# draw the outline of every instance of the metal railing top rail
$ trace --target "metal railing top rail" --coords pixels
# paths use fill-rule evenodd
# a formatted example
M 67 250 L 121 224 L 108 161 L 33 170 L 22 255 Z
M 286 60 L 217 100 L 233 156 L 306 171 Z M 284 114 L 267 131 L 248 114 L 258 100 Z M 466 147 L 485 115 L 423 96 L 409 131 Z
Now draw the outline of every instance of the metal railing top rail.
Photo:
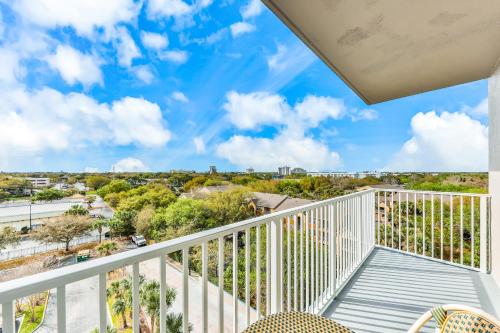
M 458 192 L 444 192 L 440 191 L 418 190 L 396 189 L 394 189 L 393 189 L 374 188 L 375 192 L 401 193 L 422 194 L 450 196 L 467 196 L 472 197 L 470 196 L 477 197 L 491 197 L 491 194 L 487 193 L 480 193 Z
M 338 202 L 367 193 L 374 192 L 374 188 L 353 193 L 289 209 L 215 228 L 136 249 L 81 263 L 13 280 L 0 283 L 0 302 L 4 303 L 23 297 L 82 280 L 120 268 L 151 259 L 187 248 L 201 245 L 204 241 L 209 241 L 238 232 L 298 213 L 322 206 Z

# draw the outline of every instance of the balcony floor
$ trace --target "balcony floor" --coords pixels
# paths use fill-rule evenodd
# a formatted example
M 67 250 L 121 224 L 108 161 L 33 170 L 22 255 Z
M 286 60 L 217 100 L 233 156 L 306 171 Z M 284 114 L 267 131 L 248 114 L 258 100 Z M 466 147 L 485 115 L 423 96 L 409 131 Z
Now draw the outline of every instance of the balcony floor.
M 499 309 L 496 303 L 500 298 L 495 284 L 490 276 L 458 267 L 381 248 L 375 248 L 370 256 L 332 304 L 325 312 L 324 316 L 329 317 L 351 328 L 356 332 L 384 333 L 399 332 L 406 332 L 420 316 L 434 305 L 456 303 L 480 308 L 495 315 L 495 309 Z M 426 332 L 432 332 L 431 325 L 427 326 Z

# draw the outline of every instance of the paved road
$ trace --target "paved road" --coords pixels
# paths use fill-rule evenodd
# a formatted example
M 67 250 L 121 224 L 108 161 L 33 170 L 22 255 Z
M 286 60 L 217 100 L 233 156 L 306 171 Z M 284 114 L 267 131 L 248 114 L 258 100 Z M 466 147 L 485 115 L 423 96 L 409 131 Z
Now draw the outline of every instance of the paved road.
M 189 277 L 189 320 L 193 325 L 193 333 L 201 332 L 202 310 L 202 288 L 201 279 L 194 277 Z M 176 289 L 178 294 L 175 301 L 169 312 L 182 313 L 182 280 L 182 273 L 172 265 L 167 263 L 166 275 L 167 277 L 167 285 Z M 218 286 L 208 282 L 208 332 L 218 332 Z M 232 328 L 233 322 L 233 300 L 232 295 L 225 293 L 224 298 L 224 332 L 233 332 Z M 159 266 L 157 258 L 140 264 L 140 274 L 144 274 L 147 279 L 152 279 L 159 280 Z M 245 318 L 245 307 L 244 303 L 240 302 L 238 319 L 240 332 L 246 327 Z M 256 312 L 251 309 L 251 320 L 254 321 L 256 317 Z
M 98 276 L 87 279 L 66 286 L 66 306 L 67 332 L 78 333 L 88 333 L 93 329 L 97 327 L 99 322 L 98 301 Z M 56 290 L 54 289 L 50 293 L 44 321 L 40 328 L 33 332 L 40 333 L 51 333 L 57 331 L 56 300 Z

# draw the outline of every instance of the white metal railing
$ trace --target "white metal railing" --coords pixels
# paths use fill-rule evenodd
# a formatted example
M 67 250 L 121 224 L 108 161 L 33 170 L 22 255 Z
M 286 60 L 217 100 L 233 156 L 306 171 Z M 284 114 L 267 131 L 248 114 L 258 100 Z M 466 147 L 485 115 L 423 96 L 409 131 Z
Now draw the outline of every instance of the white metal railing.
M 403 190 L 377 190 L 376 197 L 376 244 L 380 246 L 471 269 L 485 272 L 489 271 L 489 256 L 490 198 L 488 194 L 459 193 Z
M 105 332 L 107 322 L 106 273 L 132 264 L 132 296 L 133 332 L 139 333 L 139 262 L 157 258 L 160 272 L 160 300 L 166 296 L 166 255 L 181 251 L 182 255 L 182 293 L 184 332 L 188 331 L 189 313 L 192 308 L 189 303 L 189 258 L 194 248 L 201 248 L 201 322 L 194 323 L 199 331 L 208 332 L 207 285 L 210 277 L 207 268 L 209 261 L 208 252 L 209 244 L 217 247 L 216 255 L 217 277 L 211 277 L 218 287 L 218 301 L 217 316 L 210 319 L 217 321 L 218 332 L 224 332 L 224 310 L 224 273 L 232 266 L 232 325 L 234 333 L 240 331 L 254 320 L 270 313 L 293 310 L 322 313 L 353 275 L 373 249 L 375 242 L 375 190 L 368 190 L 259 217 L 141 248 L 7 282 L 0 283 L 0 301 L 2 305 L 3 333 L 14 333 L 14 303 L 16 299 L 55 288 L 57 292 L 57 332 L 66 332 L 66 285 L 95 276 L 100 276 L 97 296 L 99 300 L 99 332 Z M 160 301 L 160 332 L 165 332 L 166 303 Z M 244 280 L 238 278 L 238 270 L 241 266 L 245 269 Z M 229 259 L 223 246 L 232 247 L 232 255 Z M 238 314 L 243 311 L 244 323 L 238 323 Z M 257 313 L 256 319 L 250 316 L 251 310 Z M 241 257 L 244 265 L 237 265 Z

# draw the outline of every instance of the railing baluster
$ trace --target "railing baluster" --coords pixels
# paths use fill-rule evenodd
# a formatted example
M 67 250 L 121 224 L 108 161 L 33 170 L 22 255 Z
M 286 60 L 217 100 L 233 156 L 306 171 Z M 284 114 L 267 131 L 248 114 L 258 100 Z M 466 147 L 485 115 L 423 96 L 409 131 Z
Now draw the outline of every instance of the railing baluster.
M 256 302 L 257 320 L 261 318 L 261 309 L 260 305 L 261 297 L 261 277 L 260 246 L 261 246 L 260 239 L 261 235 L 260 231 L 261 227 L 259 224 L 257 227 L 256 225 Z
M 409 252 L 410 250 L 410 245 L 409 230 L 410 226 L 409 225 L 409 194 L 407 191 L 406 196 L 406 251 Z
M 422 194 L 422 241 L 422 255 L 425 256 L 426 250 L 426 231 L 425 227 L 426 223 L 426 201 L 425 194 Z
M 56 313 L 57 321 L 57 332 L 60 333 L 65 333 L 66 331 L 66 300 L 65 285 L 64 285 L 57 287 L 56 297 L 57 309 L 57 315 Z
M 238 323 L 238 266 L 238 232 L 234 232 L 233 235 L 233 259 L 232 257 L 233 263 L 233 275 L 232 277 L 233 281 L 233 332 L 239 332 Z
M 480 259 L 480 270 L 484 273 L 488 273 L 488 267 L 487 262 L 488 258 L 487 249 L 488 244 L 487 235 L 488 230 L 487 229 L 487 197 L 481 197 L 480 200 L 480 253 L 479 251 Z
M 271 260 L 271 226 L 269 221 L 267 224 L 266 222 L 266 315 L 272 314 L 271 313 L 271 268 L 270 264 Z
M 440 256 L 442 261 L 444 258 L 444 230 L 443 226 L 444 222 L 444 197 L 441 193 L 440 200 Z
M 219 235 L 218 240 L 218 325 L 219 333 L 224 333 L 224 243 L 224 237 Z
M 299 293 L 298 286 L 298 261 L 297 257 L 298 255 L 297 246 L 298 248 L 297 239 L 297 225 L 298 221 L 297 216 L 295 213 L 293 221 L 294 225 L 293 227 L 294 239 L 293 244 L 294 242 L 294 252 L 293 250 L 294 256 L 293 262 L 294 284 L 293 292 L 294 298 L 294 311 L 298 311 L 298 291 Z
M 463 247 L 464 249 L 463 238 L 464 221 L 463 210 L 463 195 L 460 195 L 460 262 L 463 266 Z
M 434 209 L 435 211 L 434 204 L 434 194 L 431 194 L 431 257 L 434 258 L 435 250 L 434 251 L 435 245 L 435 234 L 434 236 L 435 230 L 435 216 Z
M 304 215 L 302 212 L 299 216 L 300 222 L 300 239 L 299 243 L 300 247 L 300 261 L 300 277 L 299 275 L 300 283 L 300 294 L 299 292 L 300 302 L 299 311 L 304 311 L 304 257 L 304 249 L 303 251 L 304 242 L 303 237 L 304 239 Z
M 474 221 L 474 214 L 475 208 L 474 201 L 474 197 L 471 197 L 471 267 L 475 268 L 475 231 L 474 226 L 475 228 Z
M 284 310 L 284 304 L 283 300 L 284 294 L 284 285 L 283 281 L 284 277 L 283 273 L 284 261 L 284 255 L 283 250 L 284 252 L 283 243 L 284 239 L 283 238 L 283 219 L 280 219 L 278 224 L 279 230 L 277 241 L 280 245 L 279 250 L 280 251 L 279 256 L 278 267 L 279 265 L 279 273 L 280 279 L 278 280 L 279 290 L 280 288 L 279 297 L 279 311 L 283 312 Z
M 415 192 L 414 197 L 414 252 L 416 255 L 418 250 L 417 247 L 417 206 L 418 202 L 417 199 L 417 195 Z
M 391 199 L 390 197 L 391 203 L 391 210 L 390 208 L 391 214 L 391 248 L 394 248 L 394 206 L 394 192 L 391 192 Z
M 277 313 L 282 311 L 283 302 L 282 299 L 283 286 L 282 275 L 282 256 L 283 252 L 282 247 L 282 219 L 276 219 L 271 222 L 271 237 L 273 245 L 271 248 L 271 284 L 272 288 L 271 293 L 271 313 Z
M 166 291 L 167 287 L 166 280 L 166 264 L 165 255 L 163 254 L 159 256 L 160 280 L 160 319 L 159 317 L 160 323 L 160 333 L 166 333 L 166 321 L 167 305 L 165 301 L 166 297 Z
M 100 273 L 99 276 L 98 288 L 99 306 L 99 332 L 106 333 L 107 325 L 107 292 L 106 277 L 106 273 Z M 164 331 L 160 331 L 160 333 L 165 333 Z
M 182 251 L 183 269 L 183 282 L 182 286 L 183 302 L 182 301 L 183 307 L 183 333 L 189 333 L 189 298 L 188 300 L 189 292 L 188 280 L 189 274 L 189 249 L 185 247 Z
M 139 304 L 140 301 L 139 296 L 139 290 L 140 286 L 139 284 L 140 280 L 139 271 L 139 263 L 137 262 L 133 264 L 132 287 L 132 299 L 133 329 L 133 333 L 140 333 L 140 320 L 139 313 L 140 309 Z
M 402 247 L 401 246 L 401 192 L 398 192 L 398 248 L 401 252 Z
M 8 301 L 10 302 L 2 303 L 2 333 L 16 333 L 15 322 L 15 317 L 14 302 L 12 301 Z
M 207 241 L 202 242 L 202 332 L 208 332 L 208 256 Z
M 245 312 L 246 326 L 248 327 L 250 324 L 250 291 L 251 293 L 250 286 L 250 271 L 251 239 L 250 228 L 245 229 L 245 303 L 246 307 Z
M 453 197 L 454 196 L 450 195 L 450 262 L 453 262 L 453 252 L 454 248 L 453 239 Z
M 323 220 L 324 218 L 323 207 L 319 207 L 319 218 L 320 218 L 318 227 L 319 229 L 319 234 L 318 232 L 319 240 L 319 244 L 318 242 L 319 248 L 319 272 L 320 276 L 319 283 L 320 286 L 319 291 L 320 291 L 319 296 L 319 302 L 318 306 L 323 301 L 324 289 L 324 264 L 323 266 L 324 252 L 323 250 L 324 246 L 323 242 L 324 236 L 324 227 Z
M 387 233 L 388 215 L 387 196 L 387 193 L 388 192 L 384 191 L 384 246 L 388 247 L 387 246 Z
M 320 293 L 319 286 L 320 288 L 320 278 L 319 276 L 320 272 L 319 268 L 320 264 L 319 257 L 319 231 L 320 233 L 319 226 L 319 222 L 320 224 L 318 210 L 316 207 L 315 214 L 315 238 L 314 243 L 315 241 L 315 293 L 314 297 L 315 303 L 315 310 L 319 308 L 319 304 L 318 301 Z
M 331 270 L 332 268 L 331 277 L 332 281 L 331 284 L 332 292 L 331 294 L 333 298 L 336 295 L 337 265 L 337 234 L 338 236 L 337 228 L 338 214 L 337 216 L 338 203 L 334 203 L 331 207 L 332 212 L 331 227 Z
M 311 257 L 310 260 L 311 270 L 310 277 L 311 275 L 310 290 L 310 302 L 311 312 L 315 311 L 314 310 L 315 294 L 315 255 L 314 238 L 316 225 L 315 222 L 315 214 L 314 209 L 310 211 L 311 216 L 310 217 L 311 224 L 310 237 L 311 237 L 310 242 L 311 247 L 310 249 L 310 253 Z
M 290 216 L 286 216 L 287 230 L 287 271 L 286 269 L 287 277 L 287 311 L 291 311 L 291 233 L 290 220 Z
M 310 262 L 309 249 L 309 245 L 310 215 L 310 211 L 306 211 L 305 216 L 305 311 L 309 310 L 310 299 L 309 295 L 310 291 Z

